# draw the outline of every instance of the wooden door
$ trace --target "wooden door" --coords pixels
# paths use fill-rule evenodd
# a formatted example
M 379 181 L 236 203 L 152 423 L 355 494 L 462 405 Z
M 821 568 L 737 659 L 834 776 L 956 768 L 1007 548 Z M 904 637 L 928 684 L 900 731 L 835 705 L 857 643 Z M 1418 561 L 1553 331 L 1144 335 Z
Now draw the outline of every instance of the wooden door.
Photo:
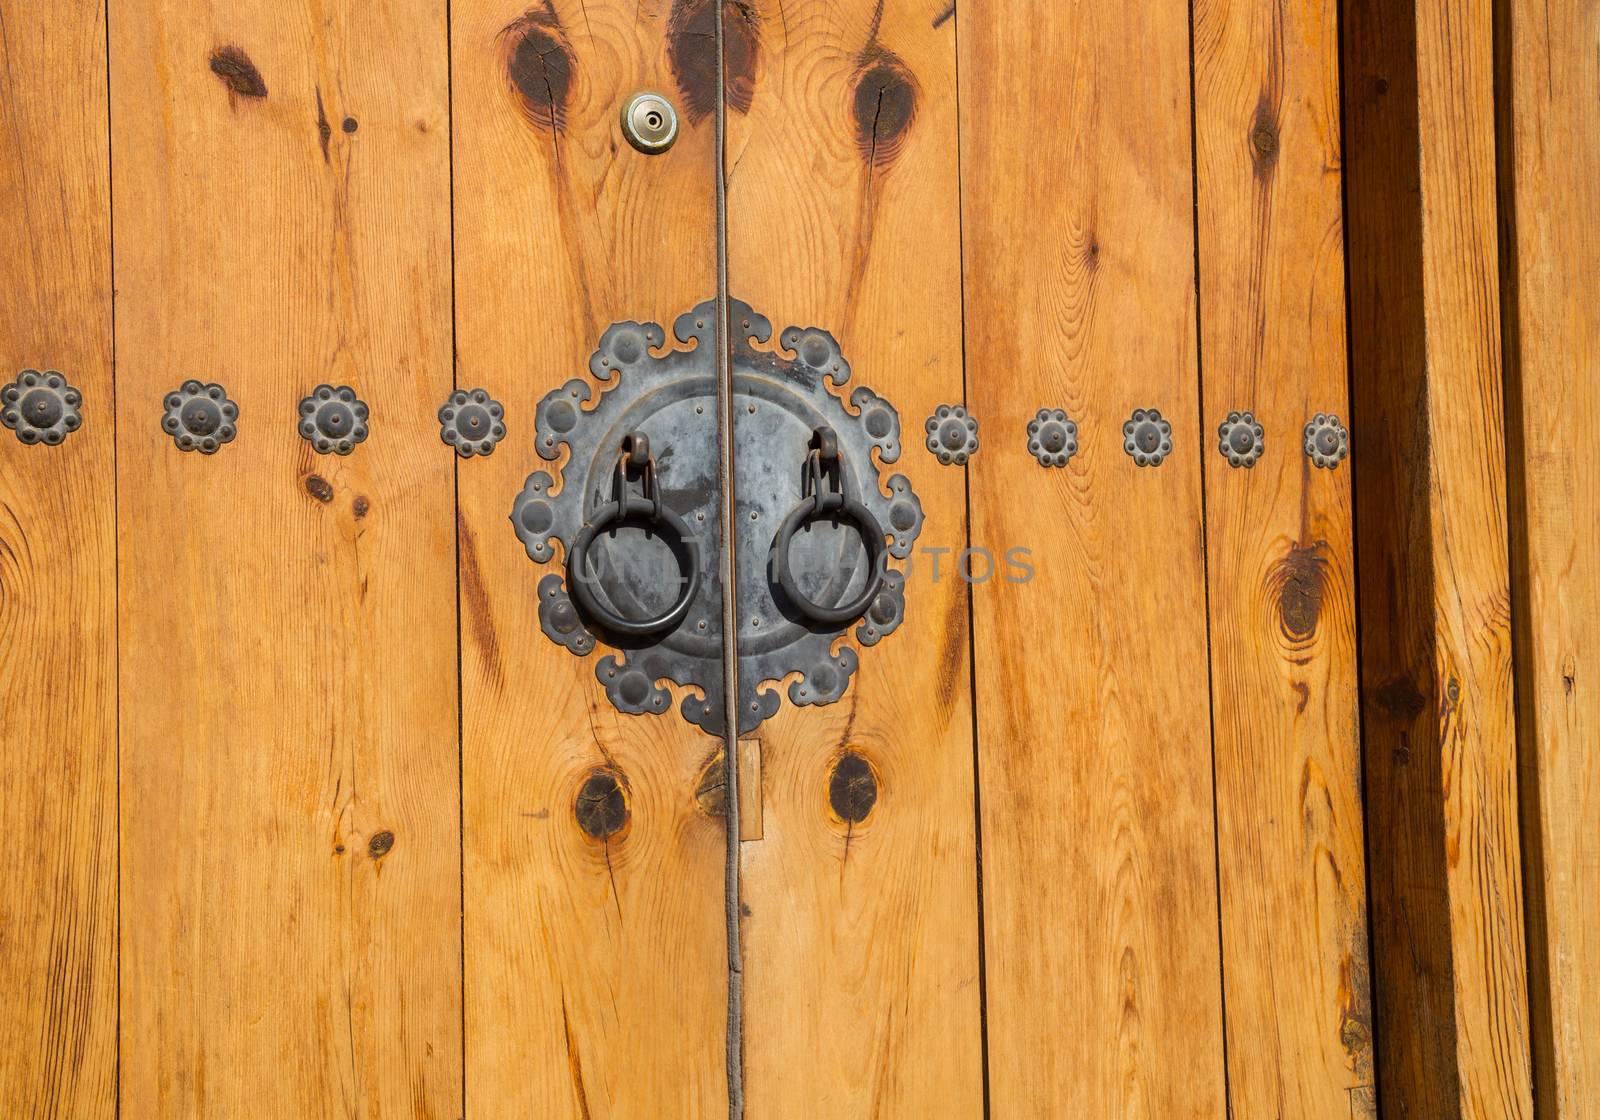
M 1574 446 L 1596 403 L 1582 384 L 1582 303 L 1546 260 L 1592 193 L 1537 140 L 1546 121 L 1596 163 L 1580 107 L 1600 56 L 1552 45 L 1558 15 L 1577 43 L 1596 30 L 1584 4 L 1202 0 L 963 0 L 235 0 L 0 1 L 0 186 L 0 981 L 0 1113 L 45 1117 L 1303 1117 L 1581 1115 L 1595 1087 L 1583 1031 L 1600 967 L 1568 883 L 1584 880 L 1586 665 L 1593 488 Z M 653 585 L 625 562 L 649 554 L 669 565 Z

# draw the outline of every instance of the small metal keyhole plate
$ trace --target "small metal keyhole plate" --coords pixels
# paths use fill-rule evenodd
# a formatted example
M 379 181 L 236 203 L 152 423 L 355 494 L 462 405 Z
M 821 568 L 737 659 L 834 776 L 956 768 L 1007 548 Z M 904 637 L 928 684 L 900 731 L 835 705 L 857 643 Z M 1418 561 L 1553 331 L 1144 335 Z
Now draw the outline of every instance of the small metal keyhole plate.
M 658 154 L 670 148 L 675 141 L 678 131 L 678 117 L 671 104 L 662 96 L 648 91 L 634 94 L 624 105 L 621 114 L 623 132 L 632 146 L 647 154 Z

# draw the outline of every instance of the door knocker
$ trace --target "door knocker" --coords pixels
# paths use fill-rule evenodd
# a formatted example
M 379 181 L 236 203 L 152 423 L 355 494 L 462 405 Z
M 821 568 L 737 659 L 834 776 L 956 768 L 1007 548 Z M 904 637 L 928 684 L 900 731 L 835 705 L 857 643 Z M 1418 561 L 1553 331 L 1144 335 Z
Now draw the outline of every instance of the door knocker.
M 682 688 L 681 715 L 714 736 L 723 732 L 719 477 L 716 437 L 716 305 L 710 300 L 675 319 L 672 343 L 658 323 L 619 322 L 606 329 L 589 363 L 590 379 L 573 379 L 545 396 L 536 410 L 534 450 L 547 462 L 567 458 L 561 471 L 531 473 L 511 510 L 512 525 L 532 561 L 550 565 L 561 548 L 566 563 L 538 579 L 539 624 L 545 636 L 580 657 L 606 645 L 594 672 L 613 706 L 626 713 L 663 713 L 670 705 L 669 683 Z M 841 395 L 851 371 L 831 333 L 815 328 L 788 327 L 774 339 L 770 322 L 736 299 L 728 303 L 733 378 L 735 523 L 738 564 L 739 731 L 746 734 L 779 710 L 776 682 L 798 674 L 786 692 L 794 705 L 829 704 L 844 695 L 858 662 L 856 647 L 871 647 L 899 627 L 905 616 L 905 578 L 889 561 L 908 557 L 924 521 L 920 502 L 906 476 L 879 474 L 901 452 L 899 415 L 889 403 L 864 386 Z

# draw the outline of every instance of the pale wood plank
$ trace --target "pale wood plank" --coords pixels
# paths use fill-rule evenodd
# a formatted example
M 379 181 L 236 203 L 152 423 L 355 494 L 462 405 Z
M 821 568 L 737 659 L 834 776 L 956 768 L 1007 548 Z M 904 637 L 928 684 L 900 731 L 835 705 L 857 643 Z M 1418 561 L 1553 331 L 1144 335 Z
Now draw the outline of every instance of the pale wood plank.
M 1043 7 L 976 3 L 958 9 L 968 392 L 986 444 L 970 465 L 974 541 L 993 548 L 1031 547 L 1034 578 L 1021 584 L 994 580 L 975 591 L 975 622 L 991 1107 L 994 1115 L 1218 1117 L 1225 1107 L 1201 534 L 1200 428 L 1197 389 L 1188 5 L 1178 1 L 1124 6 L 1072 0 Z M 1043 470 L 1026 450 L 1026 425 L 1040 407 L 1063 407 L 1078 424 L 1081 448 L 1065 469 Z M 1173 424 L 1174 451 L 1161 467 L 1140 469 L 1123 450 L 1122 425 L 1135 408 L 1154 408 Z
M 122 780 L 122 1108 L 125 1115 L 272 1116 L 461 1114 L 458 753 L 452 455 L 439 441 L 435 411 L 450 389 L 447 59 L 444 4 L 418 0 L 327 7 L 319 3 L 164 4 L 158 0 L 124 0 L 111 6 L 112 113 L 118 302 Z M 212 458 L 180 453 L 160 428 L 163 395 L 187 377 L 223 382 L 241 407 L 238 439 Z M 372 408 L 372 436 L 348 458 L 315 455 L 296 431 L 298 399 L 321 381 L 353 384 Z
M 1381 1103 L 1385 1115 L 1528 1117 L 1532 1111 L 1513 714 L 1496 220 L 1491 5 L 1485 0 L 1358 1 L 1345 6 L 1345 53 L 1355 475 L 1358 513 L 1363 702 Z
M 1357 697 L 1355 592 L 1349 467 L 1316 469 L 1303 451 L 1303 426 L 1319 411 L 1348 420 L 1337 5 L 1329 0 L 1262 5 L 1249 0 L 1199 0 L 1194 9 L 1204 447 L 1219 859 L 1231 1111 L 1240 1116 L 1373 1116 L 1376 1108 L 1368 966 L 1366 879 Z M 1233 467 L 1218 451 L 1218 425 L 1240 410 L 1250 411 L 1265 431 L 1264 452 L 1252 467 Z
M 1600 38 L 1600 7 L 1577 0 L 1517 1 L 1498 5 L 1499 97 L 1506 331 L 1517 676 L 1524 836 L 1529 880 L 1529 945 L 1536 1099 L 1540 1115 L 1563 1120 L 1600 1114 L 1600 925 L 1594 918 L 1594 899 L 1600 892 L 1600 853 L 1595 836 L 1600 814 L 1600 699 L 1591 679 L 1600 648 L 1600 473 L 1593 447 L 1600 416 L 1600 272 L 1600 138 L 1595 131 L 1594 106 L 1600 102 L 1600 71 L 1593 46 Z
M 743 846 L 747 1096 L 750 1116 L 977 1116 L 983 1102 L 967 589 L 955 573 L 956 555 L 966 544 L 962 471 L 941 466 L 922 446 L 922 422 L 939 404 L 961 401 L 960 264 L 954 25 L 928 0 L 842 5 L 819 0 L 765 1 L 725 8 L 729 43 L 729 271 L 731 292 L 783 326 L 814 325 L 833 332 L 852 367 L 852 381 L 883 395 L 900 412 L 903 451 L 891 468 L 911 477 L 927 518 L 910 566 L 905 625 L 863 654 L 845 697 L 830 707 L 785 708 L 762 727 L 764 838 Z M 845 758 L 865 770 L 877 800 L 859 822 L 840 814 L 830 798 L 832 775 Z M 739 555 L 740 565 L 766 565 L 766 556 Z M 935 549 L 944 550 L 939 578 L 933 576 Z M 757 466 L 740 462 L 736 471 L 754 478 Z
M 577 659 L 539 633 L 535 584 L 558 565 L 532 564 L 506 520 L 527 473 L 550 468 L 532 449 L 539 398 L 585 370 L 604 327 L 626 318 L 663 323 L 715 294 L 713 101 L 715 66 L 712 11 L 629 0 L 570 0 L 534 7 L 504 0 L 457 0 L 452 5 L 458 383 L 489 388 L 506 406 L 508 437 L 492 457 L 461 464 L 459 521 L 464 711 L 466 1046 L 468 1107 L 476 1115 L 558 1117 L 711 1116 L 726 1113 L 722 822 L 705 812 L 694 794 L 717 741 L 681 720 L 675 703 L 663 717 L 620 716 L 594 677 L 597 654 Z M 617 118 L 627 96 L 645 87 L 672 95 L 680 110 L 680 137 L 665 155 L 643 156 L 624 141 Z M 627 821 L 616 833 L 591 836 L 577 822 L 577 798 L 591 778 L 616 785 L 626 803 Z
M 0 1115 L 35 1117 L 109 1117 L 114 1114 L 117 1034 L 115 500 L 104 12 L 97 3 L 40 4 L 7 0 L 0 4 L 0 199 L 0 385 L 25 368 L 60 370 L 83 395 L 83 426 L 58 446 L 27 445 L 0 428 L 0 868 L 0 992 Z

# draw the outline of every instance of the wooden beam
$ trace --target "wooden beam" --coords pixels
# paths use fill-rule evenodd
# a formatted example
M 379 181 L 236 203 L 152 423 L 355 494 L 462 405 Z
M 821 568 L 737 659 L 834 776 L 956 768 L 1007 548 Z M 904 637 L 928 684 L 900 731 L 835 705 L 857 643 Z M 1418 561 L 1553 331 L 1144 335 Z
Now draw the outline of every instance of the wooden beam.
M 0 911 L 0 1115 L 110 1118 L 116 1107 L 117 983 L 115 412 L 111 356 L 111 293 L 104 9 L 94 0 L 49 4 L 0 0 L 0 132 L 7 140 L 0 168 L 0 385 L 10 384 L 24 368 L 58 371 L 82 394 L 82 426 L 58 445 L 26 444 L 0 427 L 0 863 L 5 882 Z
M 1352 377 L 1363 701 L 1381 1107 L 1390 1116 L 1530 1116 L 1531 1094 L 1513 703 L 1495 193 L 1492 20 L 1489 0 L 1354 0 L 1344 8 Z
M 612 0 L 455 0 L 452 4 L 457 385 L 487 388 L 505 404 L 508 436 L 492 457 L 461 463 L 459 537 L 464 736 L 466 1025 L 467 1101 L 479 1113 L 540 1118 L 725 1114 L 724 1050 L 727 977 L 724 933 L 722 821 L 703 809 L 695 793 L 719 742 L 681 719 L 676 700 L 662 716 L 624 716 L 613 710 L 595 676 L 599 653 L 577 658 L 540 634 L 536 588 L 542 576 L 561 567 L 534 565 L 506 520 L 528 474 L 553 467 L 533 452 L 535 412 L 542 396 L 586 372 L 605 327 L 627 319 L 664 324 L 716 294 L 714 7 Z M 622 136 L 618 115 L 626 97 L 645 88 L 672 95 L 680 110 L 680 137 L 663 155 L 637 153 Z M 714 416 L 706 412 L 704 439 L 715 440 Z M 616 807 L 615 815 L 587 812 L 594 803 Z
M 1199 0 L 1194 9 L 1203 439 L 1222 935 L 1231 1112 L 1240 1116 L 1372 1116 L 1376 1108 L 1368 963 L 1366 878 L 1358 711 L 1351 466 L 1316 467 L 1304 449 L 1304 428 L 1320 412 L 1348 424 L 1339 51 L 1336 5 L 1317 0 L 1264 5 L 1254 0 Z M 1231 462 L 1218 450 L 1228 418 L 1244 411 L 1262 428 L 1262 443 Z
M 1199 422 L 1188 5 L 1179 0 L 1116 5 L 1089 0 L 1023 5 L 983 0 L 958 8 L 967 391 L 983 444 L 969 464 L 973 542 L 1000 553 L 1027 548 L 1031 579 L 993 579 L 974 589 L 990 1104 L 995 1116 L 1222 1116 L 1225 1097 L 1202 530 L 1201 455 L 1216 453 Z M 1027 426 L 1042 408 L 1063 410 L 1077 425 L 1079 449 L 1065 467 L 1043 467 L 1028 451 Z M 1149 408 L 1170 424 L 1171 452 L 1159 466 L 1141 467 L 1124 450 L 1124 423 Z
M 125 0 L 110 5 L 111 106 L 117 300 L 122 892 L 121 1112 L 125 1115 L 461 1115 L 460 888 L 453 463 L 435 415 L 450 389 L 449 166 L 445 4 L 419 0 L 360 7 L 266 0 L 215 5 Z M 163 401 L 187 379 L 220 383 L 238 406 L 237 438 L 212 455 L 180 450 L 162 425 Z M 370 436 L 349 455 L 318 454 L 299 432 L 299 401 L 322 382 L 349 385 L 370 406 Z
M 1505 339 L 1518 704 L 1536 1101 L 1540 1116 L 1568 1120 L 1600 1114 L 1600 924 L 1595 921 L 1594 900 L 1600 893 L 1600 852 L 1595 835 L 1600 813 L 1600 681 L 1600 458 L 1594 453 L 1600 418 L 1600 285 L 1600 133 L 1596 132 L 1595 106 L 1600 103 L 1600 7 L 1575 0 L 1501 0 L 1497 7 Z
M 977 1116 L 983 1099 L 967 587 L 954 570 L 967 538 L 962 471 L 941 466 L 923 447 L 925 417 L 963 394 L 954 26 L 917 1 L 841 5 L 828 0 L 760 0 L 724 7 L 729 62 L 728 243 L 730 292 L 783 327 L 815 325 L 835 335 L 853 372 L 841 395 L 866 385 L 897 408 L 901 427 L 900 455 L 883 473 L 910 477 L 927 518 L 908 569 L 905 624 L 862 654 L 848 692 L 833 706 L 785 707 L 762 727 L 764 840 L 744 845 L 745 1041 L 749 1116 Z M 738 561 L 759 588 L 767 558 L 742 552 Z M 769 465 L 741 459 L 735 479 L 756 480 Z

